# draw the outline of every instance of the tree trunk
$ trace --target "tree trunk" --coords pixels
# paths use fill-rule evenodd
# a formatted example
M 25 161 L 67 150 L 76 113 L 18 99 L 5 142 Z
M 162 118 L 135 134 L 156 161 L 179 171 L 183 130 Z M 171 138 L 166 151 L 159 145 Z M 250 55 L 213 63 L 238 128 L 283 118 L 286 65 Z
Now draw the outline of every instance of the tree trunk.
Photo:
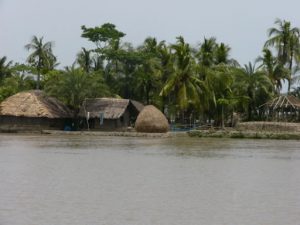
M 225 128 L 224 117 L 224 107 L 222 104 L 221 111 L 221 126 L 223 130 Z
M 36 89 L 39 90 L 40 88 L 40 77 L 41 63 L 41 59 L 39 58 L 37 66 L 37 74 L 38 72 L 37 76 L 37 80 Z
M 147 84 L 146 91 L 146 102 L 148 106 L 150 103 L 150 86 L 151 85 Z
M 251 121 L 252 119 L 252 110 L 251 103 L 249 103 L 248 108 L 248 121 Z
M 293 59 L 293 52 L 291 52 L 289 67 L 290 76 L 288 80 L 288 95 L 290 92 L 291 85 L 292 73 Z
M 37 78 L 36 89 L 39 90 L 40 88 L 40 70 L 38 70 Z

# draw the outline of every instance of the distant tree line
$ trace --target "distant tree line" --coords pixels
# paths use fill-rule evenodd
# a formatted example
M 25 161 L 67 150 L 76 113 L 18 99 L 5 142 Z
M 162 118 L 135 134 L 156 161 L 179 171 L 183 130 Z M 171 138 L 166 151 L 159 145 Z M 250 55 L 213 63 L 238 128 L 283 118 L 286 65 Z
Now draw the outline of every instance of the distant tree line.
M 30 53 L 25 63 L 14 63 L 3 56 L 0 60 L 0 101 L 18 92 L 33 89 L 42 89 L 51 96 L 55 96 L 77 112 L 85 98 L 98 97 L 114 97 L 135 99 L 145 104 L 153 104 L 159 108 L 172 120 L 183 122 L 187 118 L 203 121 L 214 121 L 216 125 L 224 126 L 225 122 L 236 112 L 241 114 L 244 120 L 255 120 L 263 118 L 258 107 L 281 92 L 284 81 L 288 83 L 288 93 L 300 97 L 300 89 L 297 85 L 300 57 L 300 29 L 292 26 L 288 21 L 277 19 L 274 25 L 268 32 L 268 39 L 262 49 L 262 54 L 255 62 L 242 66 L 234 59 L 230 58 L 230 48 L 227 44 L 218 42 L 216 38 L 206 38 L 197 46 L 192 46 L 186 42 L 182 36 L 177 37 L 175 43 L 169 44 L 149 36 L 140 46 L 136 47 L 129 43 L 123 41 L 125 34 L 117 29 L 114 24 L 106 23 L 98 27 L 91 27 L 81 26 L 82 37 L 93 43 L 95 47 L 91 49 L 81 48 L 74 61 L 73 65 L 57 70 L 58 63 L 57 58 L 53 52 L 53 43 L 44 41 L 43 37 L 39 38 L 34 36 L 29 44 L 24 46 Z

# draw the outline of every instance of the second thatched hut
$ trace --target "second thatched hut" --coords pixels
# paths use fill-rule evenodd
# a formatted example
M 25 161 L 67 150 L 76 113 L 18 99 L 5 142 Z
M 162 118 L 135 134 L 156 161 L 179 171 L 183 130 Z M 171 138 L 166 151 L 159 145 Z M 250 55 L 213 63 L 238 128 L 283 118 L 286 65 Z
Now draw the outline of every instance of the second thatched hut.
M 135 128 L 137 132 L 152 133 L 164 133 L 168 132 L 169 128 L 169 124 L 168 121 L 163 113 L 154 106 L 152 105 L 148 105 L 147 107 L 146 105 L 138 116 L 135 124 Z
M 281 95 L 260 106 L 260 108 L 264 110 L 264 113 L 266 117 L 272 120 L 281 121 L 299 122 L 300 120 L 300 99 L 294 96 L 288 95 Z
M 79 113 L 79 117 L 84 120 L 84 128 L 93 130 L 108 131 L 120 131 L 127 130 L 135 121 L 138 115 L 144 106 L 140 103 L 136 101 L 128 99 L 108 98 L 95 98 L 93 99 L 86 99 L 83 104 L 81 108 Z

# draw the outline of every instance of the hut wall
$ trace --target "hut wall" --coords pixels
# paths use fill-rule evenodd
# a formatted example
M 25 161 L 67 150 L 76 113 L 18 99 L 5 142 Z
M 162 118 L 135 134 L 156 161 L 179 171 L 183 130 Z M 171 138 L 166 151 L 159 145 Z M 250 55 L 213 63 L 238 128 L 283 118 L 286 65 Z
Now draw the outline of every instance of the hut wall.
M 120 122 L 119 126 L 126 127 L 130 126 L 130 113 L 128 109 L 128 107 L 122 116 L 119 121 Z
M 40 131 L 46 129 L 56 129 L 63 130 L 65 123 L 65 119 L 59 119 L 39 118 L 20 117 L 14 116 L 0 116 L 0 130 L 3 131 L 9 131 L 13 132 L 24 131 Z
M 99 118 L 89 119 L 89 128 L 92 130 L 115 130 L 117 127 L 118 122 L 117 119 L 104 119 L 103 123 L 104 124 L 100 125 L 100 120 Z M 87 127 L 88 126 L 84 127 L 87 128 Z

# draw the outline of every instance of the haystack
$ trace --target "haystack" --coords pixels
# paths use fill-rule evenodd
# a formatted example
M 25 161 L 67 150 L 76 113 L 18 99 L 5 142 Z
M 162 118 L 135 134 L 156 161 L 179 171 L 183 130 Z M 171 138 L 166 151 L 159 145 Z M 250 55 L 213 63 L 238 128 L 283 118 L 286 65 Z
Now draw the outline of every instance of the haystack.
M 135 128 L 137 132 L 154 133 L 164 133 L 168 132 L 169 128 L 168 120 L 166 118 L 162 112 L 158 110 L 155 106 L 151 105 L 147 105 L 149 106 L 145 106 L 138 116 L 135 124 Z
M 37 118 L 48 118 L 52 119 L 61 118 L 68 118 L 72 117 L 71 112 L 66 106 L 55 98 L 46 96 L 43 91 L 37 90 L 33 90 L 31 91 L 21 92 L 9 97 L 0 104 L 0 116 L 7 116 Z

